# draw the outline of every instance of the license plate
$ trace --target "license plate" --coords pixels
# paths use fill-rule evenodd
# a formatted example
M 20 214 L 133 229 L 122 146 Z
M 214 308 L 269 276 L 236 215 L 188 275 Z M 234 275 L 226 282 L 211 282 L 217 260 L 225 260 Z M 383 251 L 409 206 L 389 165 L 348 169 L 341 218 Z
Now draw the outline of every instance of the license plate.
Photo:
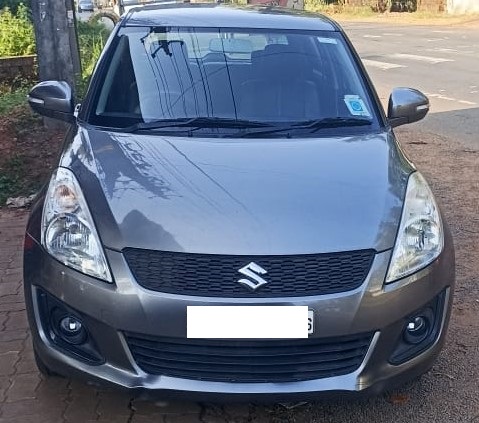
M 307 338 L 314 330 L 314 315 L 312 310 L 308 310 L 307 306 L 187 306 L 187 338 L 232 339 L 276 339 Z
M 314 311 L 312 310 L 308 310 L 308 335 L 310 335 L 314 333 Z

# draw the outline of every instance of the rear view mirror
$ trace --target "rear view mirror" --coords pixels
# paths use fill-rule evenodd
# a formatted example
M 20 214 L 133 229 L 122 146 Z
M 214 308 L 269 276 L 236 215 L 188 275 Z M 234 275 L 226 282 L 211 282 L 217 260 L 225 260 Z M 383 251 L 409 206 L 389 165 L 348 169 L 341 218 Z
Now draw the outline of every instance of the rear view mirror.
M 419 121 L 425 117 L 429 110 L 429 101 L 427 97 L 418 90 L 410 88 L 394 88 L 390 96 L 388 106 L 388 119 L 391 126 L 394 127 Z
M 71 87 L 65 81 L 45 81 L 36 85 L 30 92 L 28 96 L 28 102 L 33 111 L 43 116 L 71 123 L 75 122 L 74 111 L 74 104 Z

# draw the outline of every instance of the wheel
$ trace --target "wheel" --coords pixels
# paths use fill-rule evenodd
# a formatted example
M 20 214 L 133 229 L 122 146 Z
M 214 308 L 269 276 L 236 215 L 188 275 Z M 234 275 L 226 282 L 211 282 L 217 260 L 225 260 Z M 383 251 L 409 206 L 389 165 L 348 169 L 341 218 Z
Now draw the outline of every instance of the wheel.
M 52 377 L 58 377 L 59 375 L 48 368 L 39 356 L 36 350 L 34 348 L 34 357 L 36 365 L 39 371 L 43 376 L 47 378 Z
M 118 22 L 120 18 L 115 12 L 108 11 L 104 10 L 106 11 L 99 11 L 93 14 L 89 19 L 90 22 L 96 22 L 100 21 L 104 18 L 109 19 L 112 23 L 113 27 Z

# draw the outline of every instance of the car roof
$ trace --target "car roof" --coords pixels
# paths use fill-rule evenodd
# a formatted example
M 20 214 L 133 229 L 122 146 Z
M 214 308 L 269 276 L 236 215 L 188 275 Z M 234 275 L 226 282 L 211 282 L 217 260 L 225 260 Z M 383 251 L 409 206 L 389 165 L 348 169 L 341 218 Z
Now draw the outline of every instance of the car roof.
M 123 26 L 164 26 L 210 28 L 247 28 L 325 31 L 339 31 L 340 27 L 332 20 L 322 15 L 307 12 L 284 8 L 265 6 L 234 6 L 208 3 L 210 4 L 196 4 L 148 5 L 131 9 L 126 15 L 123 22 Z

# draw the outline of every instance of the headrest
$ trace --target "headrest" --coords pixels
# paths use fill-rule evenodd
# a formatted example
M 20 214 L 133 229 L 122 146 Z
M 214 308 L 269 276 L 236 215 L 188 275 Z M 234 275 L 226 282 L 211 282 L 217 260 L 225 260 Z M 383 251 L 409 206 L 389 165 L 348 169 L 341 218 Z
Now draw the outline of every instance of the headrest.
M 295 51 L 289 45 L 277 44 L 266 45 L 265 50 L 253 51 L 251 57 L 252 65 L 257 67 L 258 71 L 263 73 L 268 72 L 272 78 L 279 77 L 292 77 L 304 74 L 307 70 L 307 61 L 306 57 L 303 53 Z

